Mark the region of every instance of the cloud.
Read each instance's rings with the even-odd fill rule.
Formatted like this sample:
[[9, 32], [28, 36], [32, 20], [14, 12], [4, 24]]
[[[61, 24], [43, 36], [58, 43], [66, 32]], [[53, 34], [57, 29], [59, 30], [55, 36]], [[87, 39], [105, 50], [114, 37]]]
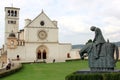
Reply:
[[83, 33], [88, 33], [86, 32], [85, 31], [87, 27], [88, 29], [88, 25], [84, 22], [84, 19], [85, 17], [77, 15], [73, 16], [65, 16], [61, 17], [58, 19], [60, 26], [63, 26], [73, 32], [77, 32], [78, 34], [78, 32]]
[[[0, 27], [0, 34], [3, 34], [4, 26], [4, 7], [9, 6], [13, 3], [13, 6], [21, 8], [20, 13], [20, 28], [24, 28], [24, 19], [28, 18], [33, 19], [40, 13], [42, 9], [43, 9], [46, 14], [52, 19], [54, 19], [58, 21], [58, 26], [60, 30], [59, 32], [61, 42], [62, 41], [69, 41], [74, 44], [78, 42], [79, 43], [85, 43], [89, 38], [93, 38], [94, 37], [94, 33], [90, 32], [89, 28], [94, 25], [95, 26], [100, 27], [106, 39], [107, 37], [113, 41], [120, 41], [120, 19], [120, 0], [35, 0], [0, 0]], [[72, 35], [75, 38], [71, 38]], [[2, 35], [1, 38], [3, 38]]]
[[107, 17], [103, 19], [103, 23], [104, 22], [106, 27], [105, 28], [105, 29], [107, 33], [110, 32], [111, 33], [120, 31], [120, 19], [116, 18], [118, 17], [110, 16], [112, 17]]
[[104, 25], [103, 30], [105, 34], [105, 37], [113, 41], [113, 42], [120, 41], [120, 37], [119, 39], [120, 33], [120, 19], [114, 16], [110, 16], [112, 17], [107, 17], [103, 19]]

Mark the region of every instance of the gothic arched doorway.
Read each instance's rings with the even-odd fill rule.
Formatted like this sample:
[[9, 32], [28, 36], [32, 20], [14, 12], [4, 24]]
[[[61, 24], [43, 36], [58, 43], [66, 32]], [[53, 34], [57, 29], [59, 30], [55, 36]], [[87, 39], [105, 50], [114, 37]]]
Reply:
[[43, 59], [46, 59], [46, 51], [44, 49], [43, 54]]
[[37, 50], [37, 55], [36, 56], [37, 60], [40, 59], [38, 60], [43, 59], [47, 59], [48, 52], [48, 48], [44, 45], [42, 45], [38, 47]]
[[41, 51], [39, 50], [37, 54], [37, 59], [41, 59]]

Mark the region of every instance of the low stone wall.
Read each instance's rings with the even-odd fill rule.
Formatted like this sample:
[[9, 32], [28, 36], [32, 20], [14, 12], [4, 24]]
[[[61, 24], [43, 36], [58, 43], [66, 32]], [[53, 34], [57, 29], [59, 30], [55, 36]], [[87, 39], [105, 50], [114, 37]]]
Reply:
[[6, 70], [7, 69], [3, 68], [1, 70], [0, 68], [0, 73]]
[[22, 64], [18, 63], [15, 63], [14, 66], [10, 66], [12, 67], [8, 70], [5, 69], [7, 68], [4, 68], [0, 69], [0, 78], [7, 76], [14, 73], [18, 71], [22, 68]]

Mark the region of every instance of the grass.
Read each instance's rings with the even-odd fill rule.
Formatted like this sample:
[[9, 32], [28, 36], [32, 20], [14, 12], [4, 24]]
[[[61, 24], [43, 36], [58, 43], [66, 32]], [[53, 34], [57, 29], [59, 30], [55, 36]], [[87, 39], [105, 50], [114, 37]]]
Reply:
[[[69, 74], [78, 70], [85, 69], [83, 70], [88, 69], [88, 61], [69, 61], [71, 62], [57, 63], [50, 63], [46, 64], [42, 63], [35, 63], [27, 64], [23, 64], [23, 69], [16, 73], [6, 77], [0, 79], [1, 80], [65, 80], [65, 77]], [[120, 63], [119, 63], [117, 64], [118, 67], [116, 68], [120, 69]], [[119, 67], [118, 65], [119, 64]]]

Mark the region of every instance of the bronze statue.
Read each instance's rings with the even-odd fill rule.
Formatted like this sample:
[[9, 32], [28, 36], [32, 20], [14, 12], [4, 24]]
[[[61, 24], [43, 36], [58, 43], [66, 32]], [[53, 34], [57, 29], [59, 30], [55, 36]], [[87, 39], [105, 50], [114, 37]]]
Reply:
[[[114, 70], [115, 65], [118, 60], [119, 54], [118, 48], [115, 44], [107, 42], [104, 40], [101, 30], [99, 28], [92, 26], [91, 29], [93, 31], [95, 31], [95, 37], [93, 41], [87, 44], [81, 49], [79, 53], [80, 53], [81, 58], [83, 58], [85, 53], [89, 54], [88, 55], [89, 66], [92, 72], [93, 71], [103, 71]], [[116, 60], [114, 57], [114, 53], [116, 50]]]
[[95, 43], [96, 55], [95, 54], [96, 59], [99, 58], [100, 53], [101, 49], [101, 46], [106, 42], [104, 38], [100, 29], [94, 26], [93, 25], [90, 29], [92, 30], [90, 31], [95, 31], [95, 37], [93, 41]]

